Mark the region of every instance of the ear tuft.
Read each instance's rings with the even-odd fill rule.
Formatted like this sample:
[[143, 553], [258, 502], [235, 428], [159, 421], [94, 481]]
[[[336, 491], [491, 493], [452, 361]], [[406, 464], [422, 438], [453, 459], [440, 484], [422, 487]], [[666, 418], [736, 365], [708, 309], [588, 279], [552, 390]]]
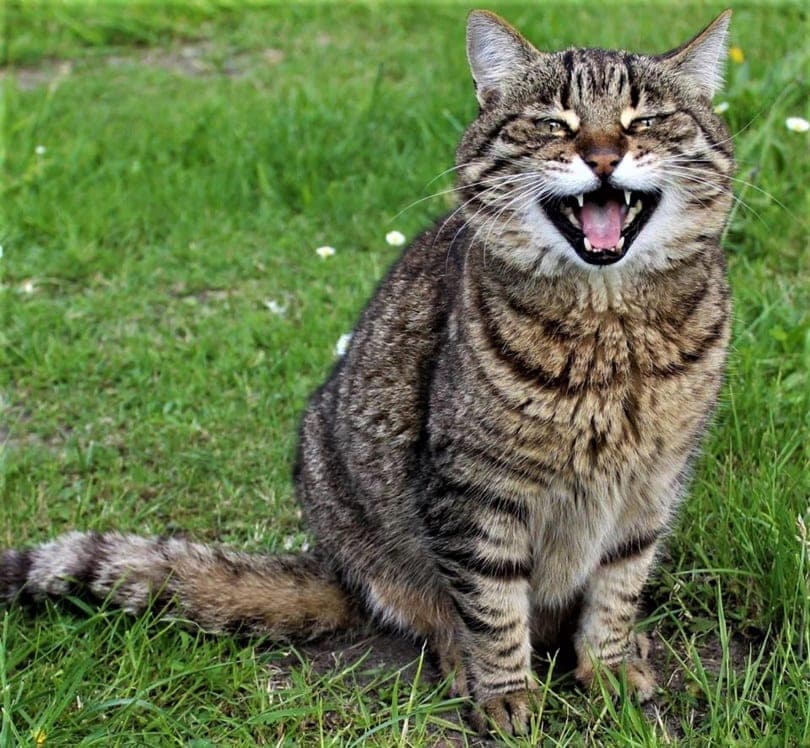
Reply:
[[679, 73], [691, 79], [700, 89], [703, 94], [710, 99], [723, 85], [724, 64], [727, 52], [728, 29], [732, 14], [732, 10], [726, 10], [701, 32], [691, 40], [661, 57]]
[[521, 78], [539, 54], [521, 35], [498, 16], [488, 11], [477, 10], [470, 13], [467, 25], [467, 55], [476, 88], [476, 94], [480, 105], [485, 108], [500, 97], [510, 84]]

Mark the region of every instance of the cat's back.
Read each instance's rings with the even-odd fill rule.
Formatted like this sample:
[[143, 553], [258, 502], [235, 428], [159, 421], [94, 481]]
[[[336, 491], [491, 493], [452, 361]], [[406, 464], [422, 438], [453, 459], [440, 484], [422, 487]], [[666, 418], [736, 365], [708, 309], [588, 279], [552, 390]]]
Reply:
[[463, 220], [456, 214], [442, 217], [407, 248], [380, 283], [352, 333], [351, 346], [322, 387], [312, 397], [303, 416], [295, 475], [298, 493], [310, 525], [327, 544], [362, 533], [372, 536], [376, 527], [381, 541], [413, 523], [410, 504], [402, 499], [416, 492], [436, 363], [445, 342], [447, 319], [456, 300], [468, 239]]

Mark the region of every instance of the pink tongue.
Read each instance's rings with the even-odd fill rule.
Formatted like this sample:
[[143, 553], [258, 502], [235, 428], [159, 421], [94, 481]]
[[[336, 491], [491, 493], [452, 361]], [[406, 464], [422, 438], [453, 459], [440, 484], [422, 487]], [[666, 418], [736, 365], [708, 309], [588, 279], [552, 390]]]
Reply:
[[620, 239], [622, 225], [628, 210], [625, 204], [609, 199], [603, 206], [586, 200], [580, 212], [580, 219], [583, 231], [594, 249], [613, 249]]

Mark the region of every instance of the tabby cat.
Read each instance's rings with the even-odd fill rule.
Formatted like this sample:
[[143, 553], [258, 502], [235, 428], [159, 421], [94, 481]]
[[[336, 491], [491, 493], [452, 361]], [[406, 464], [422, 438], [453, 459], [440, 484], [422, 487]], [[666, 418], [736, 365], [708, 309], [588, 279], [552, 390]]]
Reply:
[[367, 616], [429, 642], [458, 693], [472, 697], [475, 725], [519, 732], [526, 728], [532, 705], [531, 647], [552, 639], [573, 619], [578, 680], [588, 684], [599, 666], [622, 670], [640, 698], [649, 698], [655, 687], [642, 638], [633, 631], [639, 596], [679, 501], [721, 385], [729, 333], [730, 303], [721, 238], [732, 201], [733, 154], [729, 134], [709, 103], [721, 82], [729, 11], [691, 41], [660, 57], [588, 48], [541, 53], [496, 15], [476, 10], [468, 20], [467, 49], [480, 110], [458, 147], [456, 168], [461, 205], [408, 247], [379, 287], [356, 327], [349, 350], [311, 400], [303, 418], [295, 474], [297, 493], [318, 546], [312, 554], [252, 555], [177, 538], [148, 538], [116, 533], [71, 532], [30, 550], [6, 551], [0, 559], [0, 600], [33, 600], [85, 591], [136, 614], [155, 604], [210, 631], [253, 633], [300, 640], [348, 627]]

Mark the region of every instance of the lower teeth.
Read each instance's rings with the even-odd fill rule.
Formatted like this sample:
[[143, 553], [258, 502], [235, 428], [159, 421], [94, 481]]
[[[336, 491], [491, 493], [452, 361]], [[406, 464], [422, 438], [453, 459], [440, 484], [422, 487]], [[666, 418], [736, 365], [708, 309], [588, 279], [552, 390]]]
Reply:
[[[611, 249], [601, 249], [597, 251], [619, 251], [623, 249], [625, 242], [625, 237], [621, 235], [615, 246]], [[594, 250], [592, 245], [590, 241], [586, 235], [583, 238], [584, 247], [587, 252], [593, 252]]]

